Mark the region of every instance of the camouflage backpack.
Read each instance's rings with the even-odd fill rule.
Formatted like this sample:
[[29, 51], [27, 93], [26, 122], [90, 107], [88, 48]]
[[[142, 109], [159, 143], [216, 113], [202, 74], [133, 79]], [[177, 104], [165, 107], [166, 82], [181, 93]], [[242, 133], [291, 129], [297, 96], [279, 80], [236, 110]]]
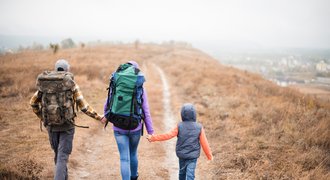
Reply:
[[43, 122], [45, 126], [61, 125], [68, 121], [73, 123], [73, 119], [77, 116], [74, 110], [75, 100], [73, 94], [73, 89], [75, 85], [73, 78], [74, 78], [72, 73], [61, 71], [46, 71], [38, 76], [37, 81], [37, 87], [40, 92], [42, 92], [42, 98], [41, 103], [42, 109], [41, 113]]

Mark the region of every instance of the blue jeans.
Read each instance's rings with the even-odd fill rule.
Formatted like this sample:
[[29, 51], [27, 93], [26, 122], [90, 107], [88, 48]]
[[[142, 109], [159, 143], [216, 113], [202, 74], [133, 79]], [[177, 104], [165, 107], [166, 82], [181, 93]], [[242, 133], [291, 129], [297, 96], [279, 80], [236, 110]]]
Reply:
[[122, 180], [129, 180], [138, 176], [138, 165], [137, 148], [140, 140], [141, 134], [141, 129], [140, 131], [132, 132], [124, 132], [114, 131], [114, 134], [117, 144], [120, 155], [120, 160], [121, 172]]
[[54, 160], [55, 164], [55, 172], [54, 179], [57, 180], [64, 180], [68, 179], [68, 172], [67, 165], [69, 157], [72, 151], [72, 146], [75, 129], [70, 130], [58, 132], [50, 132], [52, 131], [48, 130], [50, 144], [55, 154]]
[[197, 157], [196, 159], [183, 159], [179, 158], [179, 180], [194, 180], [195, 176], [195, 170], [197, 161]]

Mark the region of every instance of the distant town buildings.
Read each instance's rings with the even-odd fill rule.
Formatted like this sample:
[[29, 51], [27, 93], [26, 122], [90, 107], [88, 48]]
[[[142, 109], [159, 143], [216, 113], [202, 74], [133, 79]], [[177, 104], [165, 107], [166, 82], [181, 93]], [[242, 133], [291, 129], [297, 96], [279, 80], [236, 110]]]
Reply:
[[249, 53], [243, 54], [232, 54], [225, 56], [221, 57], [221, 62], [228, 65], [233, 66], [237, 68], [249, 71], [260, 74], [266, 79], [270, 80], [280, 86], [289, 86], [295, 84], [321, 84], [330, 88], [330, 60], [328, 56], [320, 57], [320, 55], [316, 56], [296, 53], [291, 55], [291, 54], [274, 53], [262, 54], [253, 54]]
[[330, 69], [329, 70], [329, 65], [323, 61], [322, 61], [316, 64], [316, 70], [319, 72], [328, 72]]
[[0, 47], [0, 55], [5, 54], [12, 54], [15, 52], [13, 50], [5, 47]]

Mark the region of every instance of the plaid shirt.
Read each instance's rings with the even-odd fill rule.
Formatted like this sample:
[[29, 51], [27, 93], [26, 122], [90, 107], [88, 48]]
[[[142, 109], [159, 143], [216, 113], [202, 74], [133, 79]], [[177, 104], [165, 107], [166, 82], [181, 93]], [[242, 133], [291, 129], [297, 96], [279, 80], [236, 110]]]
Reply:
[[[79, 108], [83, 112], [87, 115], [97, 120], [101, 120], [102, 117], [90, 106], [84, 98], [80, 90], [78, 85], [77, 84], [74, 86], [73, 95], [74, 93], [74, 98]], [[32, 108], [34, 113], [41, 119], [42, 118], [41, 113], [41, 104], [42, 92], [38, 91], [33, 95], [33, 96], [30, 101], [30, 104]]]

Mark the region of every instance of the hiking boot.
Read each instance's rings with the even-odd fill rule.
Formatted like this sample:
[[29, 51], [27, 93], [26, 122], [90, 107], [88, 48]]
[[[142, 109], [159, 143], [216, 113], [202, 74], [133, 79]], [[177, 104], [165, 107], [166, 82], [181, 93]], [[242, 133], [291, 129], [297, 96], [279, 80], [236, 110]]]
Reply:
[[134, 177], [131, 177], [131, 180], [137, 180], [138, 178], [138, 176]]

